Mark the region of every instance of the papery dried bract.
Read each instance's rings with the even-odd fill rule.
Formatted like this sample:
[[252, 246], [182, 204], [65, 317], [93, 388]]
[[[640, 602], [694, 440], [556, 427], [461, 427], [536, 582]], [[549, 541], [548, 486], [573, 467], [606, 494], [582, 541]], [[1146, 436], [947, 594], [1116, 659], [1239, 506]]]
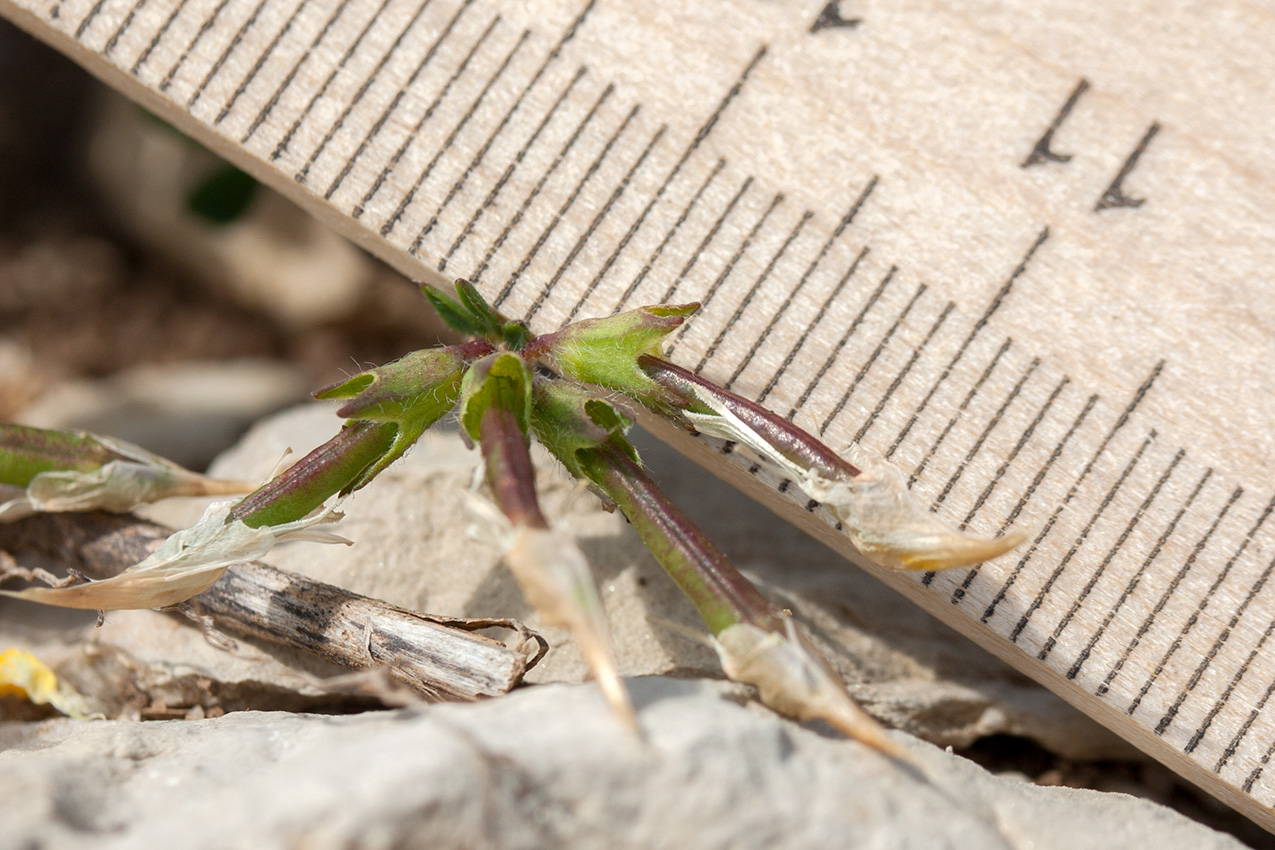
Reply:
[[826, 506], [841, 522], [847, 535], [863, 554], [880, 565], [899, 570], [934, 570], [973, 565], [994, 558], [1020, 545], [1026, 537], [1019, 531], [1012, 531], [999, 538], [989, 540], [974, 537], [957, 530], [928, 511], [911, 496], [902, 473], [884, 460], [870, 458], [856, 448], [849, 460], [859, 471], [858, 475], [830, 478], [804, 467], [773, 448], [764, 436], [741, 420], [713, 394], [698, 386], [692, 387], [698, 400], [713, 410], [713, 415], [686, 411], [684, 415], [700, 432], [744, 445], [763, 458], [781, 468], [807, 495]]
[[724, 671], [730, 679], [756, 686], [762, 703], [778, 713], [800, 720], [823, 720], [848, 736], [891, 756], [900, 757], [905, 753], [886, 734], [884, 729], [855, 702], [836, 673], [789, 616], [785, 616], [783, 634], [763, 629], [748, 623], [733, 625], [717, 634], [714, 642]]
[[215, 479], [191, 471], [125, 441], [77, 432], [60, 432], [6, 425], [6, 433], [20, 428], [24, 435], [33, 435], [58, 442], [63, 451], [59, 462], [67, 468], [48, 468], [34, 473], [16, 495], [0, 504], [0, 522], [11, 522], [36, 513], [101, 510], [118, 513], [126, 512], [139, 505], [171, 497], [221, 495], [249, 492], [256, 484]]
[[142, 609], [165, 607], [181, 603], [211, 586], [231, 564], [258, 559], [284, 539], [349, 544], [348, 540], [314, 527], [339, 520], [340, 514], [329, 508], [300, 520], [280, 525], [252, 528], [239, 521], [227, 520], [235, 501], [225, 501], [211, 504], [197, 524], [174, 533], [149, 557], [108, 579], [63, 587], [34, 587], [16, 591], [0, 590], [0, 594], [55, 606], [93, 610]]

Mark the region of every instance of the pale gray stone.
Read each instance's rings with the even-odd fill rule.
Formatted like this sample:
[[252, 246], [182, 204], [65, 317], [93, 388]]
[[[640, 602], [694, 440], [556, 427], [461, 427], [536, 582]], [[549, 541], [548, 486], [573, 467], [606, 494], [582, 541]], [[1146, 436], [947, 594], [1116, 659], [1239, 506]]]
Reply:
[[897, 732], [913, 763], [895, 762], [852, 742], [786, 721], [750, 703], [741, 706], [732, 685], [646, 677], [630, 682], [645, 740], [626, 734], [591, 686], [536, 687], [490, 702], [344, 717], [245, 712], [210, 720], [150, 723], [57, 721], [0, 727], [0, 843], [7, 847], [75, 848], [308, 848], [626, 848], [683, 847], [781, 850], [785, 848], [955, 848], [1088, 850], [1095, 847], [1220, 850], [1243, 846], [1158, 806], [1126, 795], [1034, 786], [1017, 780], [993, 777], [971, 763]]

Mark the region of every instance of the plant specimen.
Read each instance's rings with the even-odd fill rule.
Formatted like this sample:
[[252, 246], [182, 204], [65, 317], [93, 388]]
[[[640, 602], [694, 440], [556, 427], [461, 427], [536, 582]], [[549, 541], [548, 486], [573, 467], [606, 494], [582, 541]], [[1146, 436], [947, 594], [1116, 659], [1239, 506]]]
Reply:
[[[843, 459], [804, 429], [660, 357], [662, 340], [696, 311], [698, 304], [650, 306], [604, 318], [582, 320], [542, 336], [496, 313], [468, 281], [458, 280], [454, 298], [424, 287], [425, 295], [449, 326], [469, 337], [464, 344], [422, 350], [322, 389], [315, 397], [343, 401], [337, 414], [348, 421], [332, 439], [242, 499], [214, 503], [196, 525], [175, 533], [149, 557], [110, 579], [0, 593], [50, 604], [92, 609], [166, 607], [211, 587], [231, 563], [260, 556], [281, 539], [341, 540], [322, 526], [338, 519], [339, 499], [364, 486], [408, 450], [427, 429], [456, 409], [463, 436], [480, 447], [489, 501], [473, 500], [476, 523], [499, 548], [526, 597], [548, 623], [567, 626], [618, 717], [634, 726], [633, 712], [610, 651], [599, 598], [584, 556], [571, 537], [555, 529], [539, 506], [528, 446], [533, 437], [608, 504], [622, 511], [653, 555], [701, 613], [728, 678], [755, 686], [763, 704], [797, 719], [819, 719], [881, 750], [895, 750], [878, 725], [854, 703], [837, 675], [788, 612], [769, 602], [655, 485], [625, 434], [633, 423], [625, 406], [636, 404], [685, 428], [742, 445], [829, 508], [862, 554], [891, 569], [928, 570], [980, 563], [1020, 544], [1018, 532], [987, 541], [956, 531], [912, 500], [901, 472], [857, 453]], [[177, 492], [212, 492], [226, 486], [183, 471], [138, 449], [87, 435], [0, 426], [0, 482], [23, 490], [0, 508], [0, 519], [37, 510], [128, 509], [133, 504]]]

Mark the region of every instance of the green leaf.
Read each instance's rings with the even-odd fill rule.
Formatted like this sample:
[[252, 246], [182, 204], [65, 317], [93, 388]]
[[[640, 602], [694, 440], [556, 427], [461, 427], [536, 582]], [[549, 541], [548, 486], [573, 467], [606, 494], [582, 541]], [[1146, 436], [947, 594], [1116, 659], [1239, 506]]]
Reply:
[[477, 324], [483, 328], [483, 335], [491, 337], [501, 337], [504, 322], [477, 290], [472, 283], [464, 279], [457, 279], [455, 283], [456, 291], [461, 304], [465, 306]]
[[421, 285], [421, 290], [434, 309], [447, 326], [458, 332], [470, 336], [486, 336], [486, 330], [465, 306], [446, 295], [427, 285]]
[[245, 172], [231, 165], [223, 163], [191, 191], [186, 198], [186, 206], [189, 211], [213, 224], [222, 225], [232, 223], [243, 215], [255, 197], [258, 187], [257, 181]]

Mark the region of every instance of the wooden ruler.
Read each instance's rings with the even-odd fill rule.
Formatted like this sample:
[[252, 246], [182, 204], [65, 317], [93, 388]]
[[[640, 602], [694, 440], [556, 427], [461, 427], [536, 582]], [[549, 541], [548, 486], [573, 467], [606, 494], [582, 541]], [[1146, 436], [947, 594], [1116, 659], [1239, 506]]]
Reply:
[[[822, 432], [833, 446], [860, 440], [912, 473], [915, 493], [942, 514], [983, 534], [1017, 523], [1033, 535], [1021, 552], [977, 569], [882, 578], [1168, 764], [1269, 827], [1275, 827], [1275, 607], [1270, 354], [1275, 333], [1275, 301], [1265, 294], [1275, 263], [1275, 112], [1269, 108], [1272, 11], [1242, 0], [1173, 10], [1147, 4], [1009, 2], [950, 8], [938, 3], [558, 0], [503, 4], [488, 0], [0, 0], [1, 12], [417, 279], [469, 276], [505, 311], [545, 331], [569, 319], [655, 302], [701, 300], [705, 308], [674, 342], [673, 358]], [[716, 465], [846, 552], [822, 509], [741, 459], [701, 445]]]

